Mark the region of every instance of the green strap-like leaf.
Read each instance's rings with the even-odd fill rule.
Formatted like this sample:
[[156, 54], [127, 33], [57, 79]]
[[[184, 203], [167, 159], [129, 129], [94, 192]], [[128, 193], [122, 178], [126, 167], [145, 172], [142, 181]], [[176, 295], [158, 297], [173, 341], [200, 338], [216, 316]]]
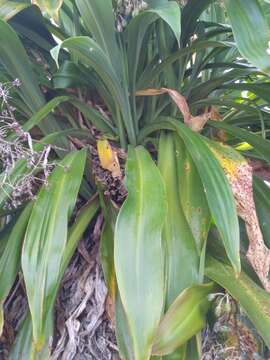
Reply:
[[196, 285], [185, 290], [181, 293], [170, 307], [164, 317], [161, 321], [155, 336], [155, 340], [152, 351], [154, 355], [160, 355], [160, 356], [169, 354], [175, 350], [200, 331], [204, 327], [206, 314], [210, 305], [208, 298], [209, 293], [213, 292], [213, 284], [205, 284], [203, 285]]
[[179, 186], [179, 179], [180, 175], [177, 168], [177, 152], [172, 134], [166, 134], [162, 133], [159, 144], [158, 159], [158, 166], [165, 183], [168, 203], [168, 213], [166, 217], [162, 234], [165, 248], [166, 284], [166, 296], [165, 309], [167, 309], [181, 292], [186, 288], [198, 283], [199, 281], [199, 252], [197, 252], [195, 241], [183, 210], [181, 202], [181, 196], [182, 192]]
[[220, 165], [205, 143], [200, 135], [193, 132], [187, 127], [181, 123], [175, 123], [178, 134], [182, 137], [187, 149], [191, 156], [197, 169], [204, 187], [206, 197], [210, 211], [217, 227], [222, 237], [227, 254], [236, 272], [239, 273], [241, 268], [239, 250], [239, 226], [234, 198], [228, 181]]
[[129, 150], [126, 171], [126, 184], [128, 191], [128, 196], [119, 213], [116, 224], [115, 233], [115, 267], [118, 286], [121, 299], [126, 316], [132, 344], [132, 349], [136, 360], [146, 360], [150, 357], [153, 338], [163, 310], [164, 294], [164, 257], [161, 239], [161, 231], [166, 215], [167, 207], [164, 184], [158, 169], [147, 151], [142, 147], [135, 148], [130, 147]]
[[202, 182], [199, 175], [198, 171], [192, 158], [186, 149], [181, 139], [175, 135], [174, 137], [176, 153], [176, 159], [179, 182], [180, 199], [182, 203], [183, 209], [197, 245], [198, 252], [200, 255], [207, 238], [211, 220], [211, 216], [207, 202]]
[[[81, 239], [83, 234], [95, 215], [99, 207], [99, 203], [97, 197], [93, 197], [79, 212], [74, 223], [69, 230], [67, 244], [65, 248], [62, 260], [58, 286], [60, 285], [60, 281], [71, 258], [76, 248], [78, 243]], [[35, 350], [33, 346], [32, 331], [32, 325], [30, 313], [29, 312], [18, 333], [10, 355], [10, 359], [28, 360], [34, 358]], [[49, 341], [53, 334], [53, 308], [47, 316], [47, 320], [48, 324], [46, 334], [46, 342], [47, 342], [42, 351], [42, 357], [40, 353], [38, 353], [39, 359], [48, 359], [50, 350]]]
[[32, 129], [33, 127], [38, 125], [49, 113], [53, 111], [55, 107], [56, 107], [63, 102], [65, 102], [71, 98], [68, 96], [58, 96], [53, 99], [36, 112], [34, 114], [23, 126], [24, 131], [28, 131]]
[[227, 13], [232, 26], [234, 36], [240, 53], [254, 65], [265, 72], [270, 73], [269, 33], [270, 35], [269, 27], [263, 13], [258, 0], [225, 0], [224, 2], [226, 7]]
[[222, 168], [204, 141], [202, 136], [190, 130], [187, 126], [180, 122], [168, 117], [160, 117], [161, 121], [143, 129], [140, 139], [155, 131], [162, 129], [167, 129], [176, 131], [183, 140], [186, 148], [193, 160], [203, 184], [206, 197], [211, 214], [220, 233], [228, 256], [236, 272], [239, 273], [241, 269], [239, 251], [240, 246], [239, 233], [239, 226], [234, 198], [228, 181]]
[[83, 173], [86, 155], [85, 150], [68, 154], [61, 163], [56, 168], [50, 176], [48, 180], [48, 186], [43, 186], [38, 195], [34, 205], [26, 231], [22, 254], [22, 266], [30, 310], [32, 319], [34, 344], [36, 351], [41, 350], [46, 339], [47, 317], [52, 308], [57, 290], [60, 275], [61, 265], [67, 240], [67, 232], [68, 220], [74, 206], [81, 181]]
[[115, 22], [111, 0], [103, 0], [99, 1], [93, 0], [76, 0], [76, 4], [82, 17], [83, 23], [90, 36], [91, 36], [95, 39], [97, 43], [108, 57], [110, 61], [118, 76], [122, 76], [123, 72], [121, 67], [122, 63], [121, 56], [116, 38]]
[[[135, 131], [131, 115], [127, 90], [121, 82], [107, 55], [95, 41], [89, 37], [83, 36], [79, 37], [73, 37], [66, 40], [56, 47], [51, 52], [54, 59], [58, 64], [58, 56], [61, 48], [66, 48], [76, 55], [79, 60], [83, 61], [85, 65], [90, 66], [94, 69], [105, 84], [118, 107], [121, 109], [122, 116], [127, 132], [131, 144], [136, 144], [135, 135]], [[118, 128], [120, 128], [122, 124], [117, 123]]]
[[221, 262], [211, 257], [207, 257], [205, 275], [216, 282], [224, 288], [239, 302], [262, 337], [269, 348], [270, 344], [270, 315], [269, 311], [270, 307], [270, 295], [264, 290], [257, 285], [242, 271], [238, 278], [235, 275], [232, 267]]

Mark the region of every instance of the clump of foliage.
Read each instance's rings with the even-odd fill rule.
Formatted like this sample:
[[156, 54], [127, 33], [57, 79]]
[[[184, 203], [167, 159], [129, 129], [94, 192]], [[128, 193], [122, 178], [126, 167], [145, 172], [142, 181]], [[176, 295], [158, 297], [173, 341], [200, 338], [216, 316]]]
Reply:
[[[252, 165], [255, 159], [265, 166], [270, 164], [269, 127], [269, 5], [266, 1], [250, 0], [226, 0], [222, 3], [209, 0], [170, 1], [166, 0], [123, 2], [107, 0], [59, 0], [50, 2], [36, 1], [37, 6], [24, 2], [0, 2], [0, 76], [4, 85], [18, 77], [20, 85], [9, 100], [9, 109], [20, 146], [28, 147], [27, 154], [38, 154], [33, 163], [40, 161], [44, 170], [50, 161], [57, 166], [46, 176], [46, 184], [34, 189], [35, 199], [27, 195], [19, 207], [7, 212], [6, 205], [11, 192], [3, 191], [0, 196], [1, 212], [0, 280], [1, 328], [4, 324], [3, 307], [18, 273], [23, 274], [29, 310], [12, 350], [13, 359], [48, 359], [53, 329], [55, 300], [65, 270], [80, 239], [90, 223], [95, 223], [98, 211], [103, 217], [100, 244], [100, 256], [112, 308], [120, 357], [127, 360], [146, 360], [152, 358], [180, 359], [202, 358], [202, 350], [211, 351], [202, 342], [201, 331], [211, 323], [211, 303], [220, 293], [229, 294], [249, 319], [266, 345], [270, 347], [270, 302], [268, 273], [270, 264], [270, 190], [263, 180], [255, 176]], [[18, 179], [25, 179], [29, 171], [29, 158], [17, 156], [8, 168], [10, 189], [18, 187]], [[7, 167], [2, 159], [1, 184]], [[1, 139], [7, 140], [5, 132]]]

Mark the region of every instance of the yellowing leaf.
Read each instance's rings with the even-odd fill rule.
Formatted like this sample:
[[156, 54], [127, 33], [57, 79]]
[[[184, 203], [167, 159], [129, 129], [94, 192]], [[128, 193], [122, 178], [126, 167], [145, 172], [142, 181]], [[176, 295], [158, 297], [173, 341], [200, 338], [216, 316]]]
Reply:
[[113, 150], [108, 141], [108, 140], [104, 139], [106, 140], [98, 140], [97, 142], [97, 146], [98, 154], [101, 166], [105, 169], [110, 171], [111, 172], [113, 177], [121, 177], [121, 171], [116, 151]]
[[40, 10], [45, 13], [49, 15], [51, 17], [56, 21], [58, 22], [59, 15], [59, 11], [62, 5], [63, 1], [64, 0], [32, 0], [32, 4], [39, 6]]

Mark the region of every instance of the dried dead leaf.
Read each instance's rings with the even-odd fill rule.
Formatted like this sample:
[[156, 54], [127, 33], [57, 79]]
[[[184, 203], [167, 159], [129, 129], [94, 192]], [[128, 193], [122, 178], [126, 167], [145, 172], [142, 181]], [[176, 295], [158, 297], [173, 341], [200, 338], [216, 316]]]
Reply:
[[212, 108], [204, 113], [200, 115], [194, 116], [191, 115], [188, 104], [184, 96], [177, 91], [172, 89], [161, 87], [163, 88], [157, 89], [149, 89], [141, 90], [136, 92], [136, 96], [154, 96], [164, 94], [168, 94], [175, 103], [182, 114], [184, 119], [184, 123], [194, 131], [197, 132], [201, 131], [206, 123], [209, 119], [216, 120], [220, 121], [222, 119], [220, 115], [216, 109]]
[[247, 160], [231, 148], [220, 144], [214, 147], [210, 146], [211, 149], [221, 165], [228, 179], [236, 202], [237, 212], [240, 217], [244, 220], [249, 241], [249, 247], [246, 256], [258, 276], [266, 291], [270, 292], [270, 282], [268, 278], [268, 275], [270, 267], [270, 251], [266, 246], [264, 242], [257, 215], [253, 195], [253, 190], [252, 175], [253, 171]]

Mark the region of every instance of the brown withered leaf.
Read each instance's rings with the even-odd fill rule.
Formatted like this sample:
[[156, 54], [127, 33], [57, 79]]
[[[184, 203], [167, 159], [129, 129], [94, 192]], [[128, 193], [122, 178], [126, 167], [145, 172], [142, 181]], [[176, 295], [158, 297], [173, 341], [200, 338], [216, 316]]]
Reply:
[[184, 96], [182, 95], [176, 90], [171, 89], [163, 87], [159, 89], [149, 89], [141, 90], [136, 92], [136, 96], [154, 96], [164, 94], [168, 94], [175, 103], [182, 114], [184, 119], [184, 123], [194, 131], [197, 132], [201, 131], [206, 123], [210, 119], [218, 121], [222, 119], [216, 108], [210, 108], [210, 111], [206, 110], [202, 115], [193, 116], [190, 112], [188, 104]]

